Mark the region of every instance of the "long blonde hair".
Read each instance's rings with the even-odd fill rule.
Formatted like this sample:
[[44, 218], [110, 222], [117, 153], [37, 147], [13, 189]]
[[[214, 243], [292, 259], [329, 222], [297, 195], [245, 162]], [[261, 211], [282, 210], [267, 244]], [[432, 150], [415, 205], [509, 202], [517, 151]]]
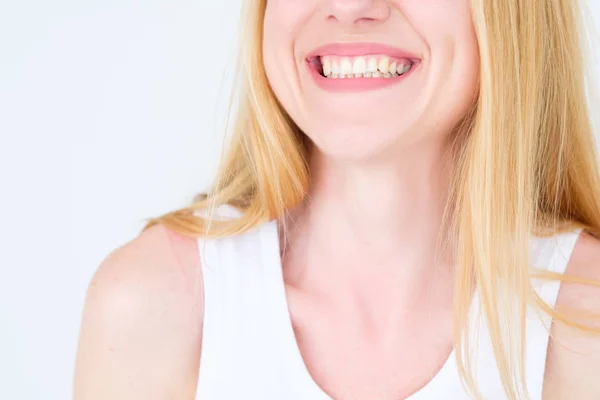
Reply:
[[[532, 306], [555, 319], [581, 329], [590, 329], [544, 303], [533, 288], [532, 278], [582, 282], [579, 278], [529, 269], [529, 239], [532, 234], [543, 236], [581, 228], [596, 236], [600, 235], [600, 178], [596, 148], [586, 98], [586, 86], [579, 28], [583, 16], [576, 0], [472, 0], [472, 12], [480, 50], [480, 87], [477, 101], [461, 125], [462, 134], [458, 134], [452, 188], [447, 208], [447, 220], [456, 236], [453, 246], [456, 263], [454, 341], [461, 378], [474, 397], [481, 398], [473, 377], [469, 344], [472, 340], [468, 317], [473, 286], [477, 287], [484, 319], [489, 328], [497, 364], [506, 394], [511, 399], [528, 398], [524, 375], [526, 308]], [[262, 26], [267, 0], [244, 1], [242, 38], [238, 70], [238, 106], [231, 137], [217, 179], [208, 194], [198, 196], [190, 206], [150, 220], [144, 229], [159, 224], [191, 237], [221, 237], [240, 233], [266, 221], [280, 217], [305, 199], [310, 183], [305, 137], [279, 104], [267, 81], [262, 61]], [[212, 220], [212, 210], [224, 203], [241, 210], [241, 218], [223, 221]]]

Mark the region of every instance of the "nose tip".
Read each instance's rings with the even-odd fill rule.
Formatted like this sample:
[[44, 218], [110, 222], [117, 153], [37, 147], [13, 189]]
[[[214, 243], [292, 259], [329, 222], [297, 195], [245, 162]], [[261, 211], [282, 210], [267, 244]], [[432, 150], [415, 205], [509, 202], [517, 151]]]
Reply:
[[329, 3], [330, 10], [329, 14], [329, 18], [346, 23], [356, 23], [360, 21], [382, 21], [388, 18], [390, 11], [389, 5], [383, 0], [330, 0]]

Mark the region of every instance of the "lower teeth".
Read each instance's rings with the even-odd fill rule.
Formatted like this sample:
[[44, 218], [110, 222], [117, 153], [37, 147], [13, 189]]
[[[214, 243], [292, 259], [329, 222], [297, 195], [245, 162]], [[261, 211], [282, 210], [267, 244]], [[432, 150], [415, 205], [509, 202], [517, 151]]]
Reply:
[[393, 78], [402, 76], [411, 70], [410, 69], [402, 74], [394, 73], [382, 73], [379, 71], [373, 73], [369, 72], [362, 74], [337, 74], [333, 73], [327, 76], [324, 75], [323, 71], [320, 72], [321, 76], [330, 79], [343, 79], [366, 78]]
[[333, 74], [326, 76], [322, 73], [320, 74], [324, 77], [330, 79], [344, 79], [365, 78], [390, 78], [399, 77], [405, 74], [398, 75], [400, 74], [394, 73], [393, 74], [387, 73], [383, 74], [379, 72], [379, 73], [352, 74], [347, 75]]

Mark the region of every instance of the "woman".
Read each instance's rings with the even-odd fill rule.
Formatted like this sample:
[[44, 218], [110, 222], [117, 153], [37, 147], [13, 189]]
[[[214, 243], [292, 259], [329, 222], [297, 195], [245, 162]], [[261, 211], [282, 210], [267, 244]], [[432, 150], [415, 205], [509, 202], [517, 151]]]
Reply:
[[103, 262], [89, 287], [77, 359], [74, 397], [81, 399], [375, 399], [600, 399], [600, 341], [598, 317], [600, 310], [600, 183], [592, 131], [586, 105], [575, 1], [442, 0], [249, 0], [245, 2], [239, 107], [234, 135], [215, 186], [190, 207], [152, 220], [139, 237], [114, 252]]

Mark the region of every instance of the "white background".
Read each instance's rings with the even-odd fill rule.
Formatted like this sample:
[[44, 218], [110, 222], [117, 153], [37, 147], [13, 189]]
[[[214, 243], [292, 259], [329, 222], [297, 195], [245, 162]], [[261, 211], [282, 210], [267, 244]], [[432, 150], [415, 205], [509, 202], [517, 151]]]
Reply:
[[[0, 249], [0, 399], [27, 399], [64, 400], [70, 398], [74, 358], [81, 312], [87, 285], [96, 267], [110, 251], [136, 236], [144, 219], [182, 206], [207, 186], [218, 161], [230, 85], [227, 79], [235, 53], [235, 32], [240, 0], [138, 0], [74, 1], [0, 0]], [[600, 1], [588, 0], [594, 18], [600, 22]]]

